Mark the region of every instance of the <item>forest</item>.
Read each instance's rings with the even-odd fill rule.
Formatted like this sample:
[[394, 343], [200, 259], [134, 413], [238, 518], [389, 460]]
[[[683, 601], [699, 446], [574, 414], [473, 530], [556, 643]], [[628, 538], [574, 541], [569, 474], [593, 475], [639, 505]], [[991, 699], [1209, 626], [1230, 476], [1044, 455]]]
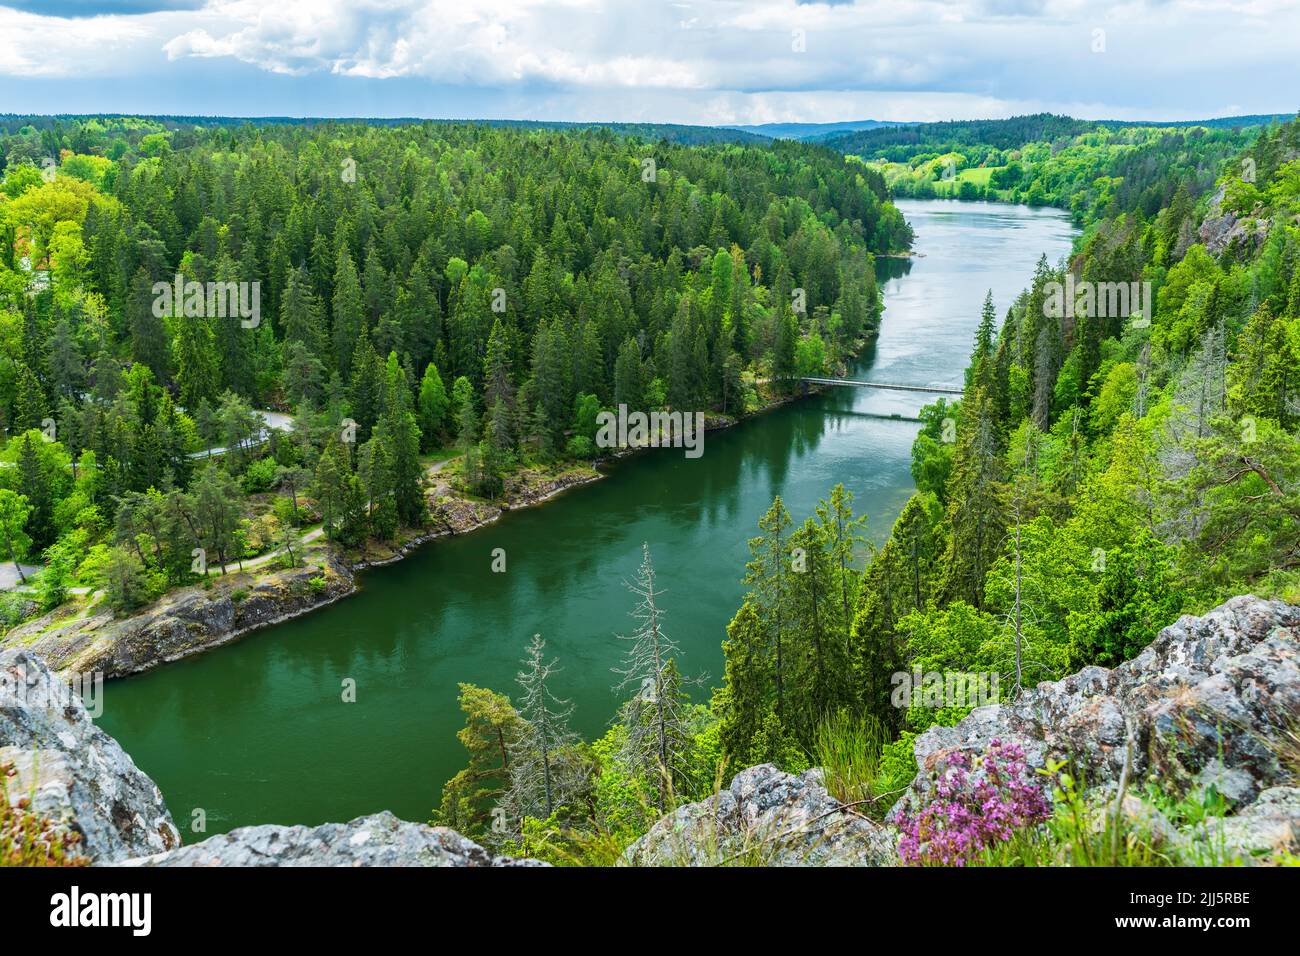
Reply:
[[[738, 418], [791, 395], [800, 377], [840, 369], [881, 321], [873, 258], [906, 253], [912, 233], [890, 197], [910, 188], [898, 169], [984, 169], [1007, 198], [1068, 207], [1084, 229], [1068, 261], [1041, 262], [1005, 315], [985, 299], [960, 399], [928, 405], [911, 453], [915, 491], [878, 548], [843, 484], [829, 488], [811, 515], [793, 515], [777, 497], [749, 540], [745, 598], [725, 631], [722, 681], [707, 687], [661, 625], [671, 608], [646, 547], [626, 605], [634, 624], [617, 678], [623, 702], [596, 740], [578, 739], [542, 638], [523, 648], [517, 687], [460, 686], [466, 766], [444, 785], [430, 816], [495, 850], [565, 864], [611, 864], [665, 812], [712, 794], [739, 769], [766, 762], [792, 772], [824, 767], [832, 793], [878, 817], [913, 776], [915, 734], [970, 712], [919, 698], [897, 707], [891, 673], [994, 672], [1002, 699], [1090, 664], [1112, 666], [1135, 655], [1181, 613], [1200, 611], [1242, 591], [1300, 601], [1300, 121], [1245, 128], [1070, 126], [1050, 117], [1007, 138], [920, 139], [892, 158], [798, 143], [677, 142], [632, 130], [450, 124], [192, 124], [137, 117], [0, 119], [0, 416], [0, 555], [32, 581], [0, 599], [7, 624], [98, 594], [124, 615], [174, 588], [212, 580], [197, 551], [222, 572], [263, 555], [293, 565], [309, 529], [345, 550], [396, 538], [428, 521], [424, 484], [430, 466], [455, 457], [466, 493], [491, 500], [514, 468], [595, 459], [596, 415], [618, 405]], [[1154, 290], [1152, 315], [1049, 306], [1068, 273], [1071, 285], [1137, 284]], [[260, 317], [209, 309], [202, 294], [159, 308], [159, 291], [177, 281], [256, 286]], [[291, 417], [291, 429], [271, 428], [268, 413]]]
[[1082, 225], [1119, 211], [1140, 211], [1148, 220], [1173, 201], [1177, 190], [1199, 195], [1217, 181], [1227, 160], [1241, 153], [1275, 117], [1241, 117], [1239, 123], [1199, 125], [1093, 122], [1043, 114], [1006, 120], [926, 124], [900, 129], [884, 129], [829, 139], [827, 144], [856, 156], [884, 175], [894, 196], [954, 198], [1025, 203], [1034, 206], [1055, 206], [1069, 210]]
[[[878, 174], [825, 149], [790, 143], [680, 145], [650, 127], [553, 129], [540, 124], [193, 123], [144, 117], [0, 118], [0, 408], [6, 440], [0, 455], [1, 554], [37, 594], [8, 592], [0, 601], [8, 625], [100, 589], [121, 613], [259, 555], [292, 565], [310, 528], [345, 549], [399, 537], [427, 520], [422, 482], [429, 463], [459, 456], [467, 494], [492, 498], [514, 468], [593, 459], [597, 412], [619, 405], [741, 416], [793, 389], [795, 377], [833, 368], [870, 336], [880, 313], [872, 256], [906, 251], [911, 235]], [[256, 315], [222, 307], [214, 289], [257, 304]]]
[[[1068, 262], [1040, 262], [1028, 285], [1004, 316], [985, 300], [960, 401], [929, 405], [912, 450], [915, 490], [881, 548], [870, 548], [844, 486], [833, 487], [811, 516], [791, 515], [779, 497], [756, 528], [743, 576], [749, 593], [726, 630], [724, 678], [707, 699], [662, 624], [672, 602], [655, 583], [654, 557], [647, 548], [628, 608], [637, 625], [623, 667], [625, 701], [599, 740], [580, 742], [568, 729], [569, 709], [548, 684], [557, 665], [537, 639], [524, 656], [517, 696], [464, 684], [461, 695], [468, 764], [446, 787], [434, 818], [511, 851], [563, 864], [608, 864], [673, 806], [714, 795], [738, 769], [768, 762], [793, 773], [820, 766], [834, 795], [879, 819], [917, 772], [911, 741], [932, 724], [953, 725], [970, 711], [915, 696], [898, 707], [889, 675], [901, 672], [986, 672], [998, 675], [1001, 699], [1092, 664], [1110, 667], [1132, 658], [1181, 613], [1200, 613], [1237, 593], [1300, 599], [1300, 121], [1263, 127], [1237, 155], [1212, 131], [1190, 130], [1178, 142], [1186, 161], [1156, 166], [1165, 176], [1110, 191], [1104, 206], [1082, 205], [1085, 228]], [[1157, 295], [1152, 317], [1088, 309], [1060, 316], [1046, 303], [1068, 272], [1081, 283], [1150, 283]], [[1062, 820], [1033, 852], [1040, 863], [1079, 851], [1078, 806], [1066, 794]], [[1150, 793], [1173, 819], [1201, 819], [1214, 809]], [[1006, 863], [1008, 856], [966, 847], [967, 865]], [[1111, 172], [1146, 168], [1120, 150], [1110, 155]], [[1128, 841], [1102, 856], [1113, 864], [1137, 855]], [[903, 835], [904, 858], [925, 863], [923, 848]], [[1137, 195], [1159, 195], [1163, 204], [1149, 213]]]

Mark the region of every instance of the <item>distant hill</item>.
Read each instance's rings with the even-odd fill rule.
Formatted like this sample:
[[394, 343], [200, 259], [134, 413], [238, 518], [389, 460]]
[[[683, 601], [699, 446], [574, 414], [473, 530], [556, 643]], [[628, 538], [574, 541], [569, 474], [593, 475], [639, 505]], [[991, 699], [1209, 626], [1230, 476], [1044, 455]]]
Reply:
[[455, 125], [482, 125], [494, 127], [552, 129], [607, 129], [616, 135], [652, 140], [662, 139], [681, 145], [703, 145], [727, 142], [755, 145], [770, 141], [773, 137], [753, 133], [739, 128], [648, 123], [543, 121], [503, 119], [431, 119], [414, 117], [378, 118], [355, 117], [347, 118], [272, 116], [250, 117], [122, 114], [117, 113], [36, 115], [0, 113], [0, 131], [13, 132], [27, 124], [39, 130], [54, 128], [61, 123], [93, 119], [132, 118], [154, 122], [167, 129], [200, 127], [277, 126], [315, 126], [327, 124], [358, 124], [387, 127], [424, 124]]
[[836, 134], [902, 125], [906, 124], [893, 121], [860, 120], [830, 123], [772, 123], [753, 125], [738, 125], [723, 127], [776, 139], [794, 139], [808, 141], [817, 141]]
[[1042, 113], [996, 120], [967, 120], [878, 126], [832, 134], [819, 139], [821, 143], [842, 152], [866, 155], [878, 155], [892, 147], [932, 147], [944, 150], [979, 144], [1005, 149], [1013, 149], [1032, 142], [1051, 141], [1063, 137], [1072, 137], [1100, 128], [1112, 129], [1130, 127], [1188, 127], [1229, 128], [1265, 125], [1292, 119], [1294, 114], [1262, 114], [1188, 121], [1081, 120], [1066, 116]]

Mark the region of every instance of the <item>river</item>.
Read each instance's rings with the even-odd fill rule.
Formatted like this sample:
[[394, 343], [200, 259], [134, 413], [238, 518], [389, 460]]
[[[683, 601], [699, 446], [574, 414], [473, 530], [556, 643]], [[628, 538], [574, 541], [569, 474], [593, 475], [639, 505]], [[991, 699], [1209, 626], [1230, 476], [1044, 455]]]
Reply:
[[[553, 689], [574, 703], [573, 728], [589, 739], [603, 732], [618, 703], [612, 670], [627, 646], [615, 634], [631, 630], [632, 597], [622, 585], [637, 569], [642, 541], [650, 544], [668, 613], [665, 626], [680, 646], [682, 671], [720, 682], [725, 627], [740, 603], [748, 540], [777, 493], [800, 523], [836, 482], [843, 482], [869, 517], [868, 536], [879, 544], [913, 489], [909, 465], [916, 422], [872, 416], [914, 416], [928, 396], [837, 387], [705, 438], [702, 458], [687, 460], [681, 450], [659, 450], [618, 462], [604, 479], [464, 537], [437, 541], [396, 564], [363, 573], [361, 593], [320, 612], [254, 633], [229, 646], [106, 686], [101, 724], [158, 784], [187, 841], [255, 823], [317, 824], [389, 809], [403, 819], [426, 820], [444, 782], [464, 765], [456, 684], [467, 681], [512, 694], [519, 660], [533, 632], [542, 634], [561, 667]], [[1076, 231], [1061, 210], [946, 200], [899, 200], [899, 206], [916, 231], [915, 259], [877, 262], [886, 308], [879, 336], [853, 368], [849, 378], [917, 385], [960, 385], [986, 290], [992, 288], [999, 319], [1028, 282], [1040, 253], [1053, 262], [1068, 252]], [[194, 811], [206, 815], [207, 834], [190, 833]], [[506, 572], [492, 572], [492, 551], [505, 549]], [[342, 702], [344, 680], [355, 680], [356, 702]]]

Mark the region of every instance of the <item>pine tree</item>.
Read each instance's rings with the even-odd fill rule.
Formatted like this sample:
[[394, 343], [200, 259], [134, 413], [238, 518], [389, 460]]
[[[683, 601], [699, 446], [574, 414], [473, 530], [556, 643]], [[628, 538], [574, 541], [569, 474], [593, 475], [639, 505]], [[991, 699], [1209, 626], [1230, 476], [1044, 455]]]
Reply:
[[21, 434], [31, 429], [41, 429], [42, 424], [48, 413], [48, 404], [44, 389], [33, 370], [23, 362], [18, 368], [18, 380], [12, 421], [14, 434]]
[[355, 266], [346, 246], [339, 246], [333, 280], [334, 293], [332, 313], [333, 317], [332, 341], [336, 366], [344, 376], [350, 376], [358, 339], [364, 328], [364, 305], [360, 283]]
[[359, 444], [369, 440], [373, 428], [378, 421], [381, 410], [383, 383], [383, 372], [382, 361], [372, 345], [368, 333], [363, 332], [357, 341], [351, 364], [351, 378], [349, 396], [352, 418], [357, 422], [357, 440]]
[[324, 354], [321, 308], [313, 290], [310, 278], [303, 267], [288, 270], [285, 292], [281, 298], [279, 324], [285, 342], [299, 342], [317, 356]]
[[216, 340], [209, 320], [201, 315], [186, 317], [178, 322], [174, 348], [176, 371], [176, 379], [180, 392], [180, 401], [186, 408], [194, 408], [202, 401], [213, 401], [219, 393], [220, 385]]
[[523, 722], [507, 696], [467, 683], [460, 683], [458, 703], [465, 715], [465, 725], [456, 736], [469, 753], [469, 764], [444, 785], [439, 809], [433, 822], [472, 836], [482, 835], [493, 822], [493, 810], [505, 793], [509, 782], [510, 754], [524, 728]]
[[964, 600], [978, 608], [982, 607], [984, 578], [997, 553], [1003, 525], [1001, 502], [1006, 469], [1002, 457], [1002, 440], [985, 394], [978, 386], [963, 401], [963, 414], [959, 425], [952, 473], [948, 486], [948, 519], [951, 535], [945, 559], [947, 566], [944, 595], [947, 600]]
[[73, 331], [71, 323], [64, 317], [56, 323], [49, 345], [48, 363], [52, 387], [56, 396], [63, 399], [74, 400], [78, 398], [84, 387], [85, 373], [81, 348]]
[[386, 446], [391, 461], [393, 494], [397, 516], [401, 523], [409, 527], [419, 526], [426, 510], [421, 484], [424, 471], [419, 458], [420, 432], [412, 406], [411, 397], [404, 370], [399, 364], [396, 353], [390, 353], [386, 363], [384, 377], [384, 410], [377, 428], [377, 433]]
[[[203, 537], [204, 546], [210, 554], [216, 554], [223, 575], [228, 555], [235, 550], [236, 534], [242, 516], [239, 506], [241, 495], [237, 481], [215, 462], [208, 462], [198, 474], [193, 484], [194, 506], [198, 525]], [[236, 557], [242, 560], [242, 555], [236, 553]]]
[[643, 410], [643, 387], [640, 349], [635, 339], [629, 336], [620, 347], [615, 364], [614, 381], [614, 405], [626, 405], [629, 410]]
[[158, 381], [168, 381], [167, 339], [162, 319], [154, 315], [154, 295], [152, 291], [153, 284], [142, 265], [132, 281], [130, 306], [131, 326], [131, 353], [134, 360], [148, 367]]
[[792, 519], [778, 495], [769, 510], [758, 522], [763, 534], [749, 540], [751, 557], [744, 580], [750, 587], [749, 602], [753, 604], [766, 630], [771, 654], [775, 696], [775, 712], [778, 719], [785, 718], [785, 682], [787, 661], [784, 653], [790, 619], [790, 558], [787, 533]]
[[992, 377], [996, 326], [996, 317], [991, 288], [987, 293], [981, 311], [981, 318], [976, 335], [975, 346], [967, 379], [967, 385], [976, 380], [987, 389]]
[[419, 396], [419, 421], [424, 445], [426, 449], [434, 446], [440, 434], [444, 431], [450, 408], [450, 400], [441, 377], [435, 364], [431, 362], [425, 369], [421, 382]]
[[337, 525], [343, 516], [346, 505], [347, 480], [351, 473], [346, 451], [336, 435], [332, 434], [326, 443], [316, 467], [312, 488], [312, 495], [320, 512], [325, 535], [332, 540], [336, 539], [338, 532]]
[[792, 387], [796, 374], [795, 355], [799, 334], [796, 316], [787, 306], [783, 305], [777, 319], [777, 331], [772, 360], [772, 376], [787, 391]]

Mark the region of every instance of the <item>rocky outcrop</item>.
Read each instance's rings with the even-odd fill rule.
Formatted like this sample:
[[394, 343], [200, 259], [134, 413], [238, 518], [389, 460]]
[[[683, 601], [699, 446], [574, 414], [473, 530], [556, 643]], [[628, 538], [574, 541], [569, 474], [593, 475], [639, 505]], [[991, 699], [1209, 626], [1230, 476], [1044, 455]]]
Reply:
[[244, 827], [185, 847], [157, 786], [133, 762], [112, 737], [95, 727], [85, 704], [42, 659], [27, 650], [0, 650], [0, 799], [27, 806], [29, 812], [50, 822], [55, 833], [76, 834], [75, 852], [96, 865], [175, 866], [539, 866], [544, 864], [496, 856], [452, 830], [402, 821], [386, 811], [338, 825]]
[[918, 737], [913, 748], [920, 770], [905, 797], [891, 810], [891, 818], [922, 803], [955, 752], [983, 753], [994, 738], [1022, 746], [1031, 766], [1042, 767], [1049, 761], [1071, 761], [1089, 788], [1117, 783], [1128, 759], [1131, 782], [1150, 776], [1175, 795], [1203, 792], [1212, 786], [1242, 821], [1252, 819], [1247, 811], [1263, 791], [1293, 783], [1297, 771], [1297, 718], [1300, 714], [1300, 608], [1242, 595], [1199, 617], [1185, 616], [1163, 630], [1137, 657], [1113, 669], [1090, 666], [1060, 681], [1042, 683], [1013, 702], [978, 708], [954, 727], [933, 727]]
[[240, 828], [182, 848], [127, 861], [128, 866], [159, 867], [273, 867], [318, 866], [351, 867], [360, 866], [455, 867], [547, 866], [540, 862], [493, 855], [474, 842], [452, 830], [399, 820], [387, 811], [339, 824], [331, 823], [315, 827], [266, 825]]
[[0, 650], [0, 766], [2, 790], [0, 797], [15, 805], [26, 799], [32, 812], [51, 821], [58, 830], [79, 834], [78, 853], [101, 863], [178, 848], [181, 839], [157, 787], [110, 736], [94, 726], [82, 700], [65, 685], [40, 658], [24, 650]]
[[1207, 216], [1202, 222], [1198, 232], [1198, 238], [1212, 256], [1220, 257], [1224, 252], [1235, 248], [1244, 254], [1253, 253], [1267, 238], [1271, 228], [1270, 219], [1250, 216], [1239, 218], [1231, 211], [1225, 211], [1222, 207], [1226, 189], [1221, 187], [1212, 199]]
[[506, 476], [501, 496], [493, 502], [472, 498], [453, 486], [451, 479], [440, 471], [432, 474], [425, 490], [429, 516], [429, 529], [405, 541], [391, 553], [377, 558], [368, 557], [356, 566], [377, 566], [399, 560], [417, 548], [438, 538], [469, 533], [495, 523], [508, 511], [535, 506], [575, 487], [599, 480], [603, 476], [593, 468], [577, 467], [554, 476], [539, 469], [526, 469]]
[[765, 763], [739, 772], [728, 787], [711, 799], [683, 806], [660, 820], [625, 852], [624, 863], [639, 866], [701, 866], [734, 865], [789, 866], [879, 866], [896, 864], [895, 839], [891, 832], [839, 802], [825, 790], [819, 769], [794, 776]]
[[127, 618], [116, 618], [110, 610], [68, 617], [68, 609], [58, 610], [15, 628], [0, 639], [0, 648], [23, 648], [42, 656], [55, 670], [65, 674], [101, 674], [106, 678], [123, 676], [223, 644], [256, 629], [287, 620], [350, 595], [355, 589], [354, 576], [349, 566], [325, 550], [313, 564], [264, 576], [232, 574], [216, 579], [211, 588], [188, 587], [169, 593], [151, 606]]

